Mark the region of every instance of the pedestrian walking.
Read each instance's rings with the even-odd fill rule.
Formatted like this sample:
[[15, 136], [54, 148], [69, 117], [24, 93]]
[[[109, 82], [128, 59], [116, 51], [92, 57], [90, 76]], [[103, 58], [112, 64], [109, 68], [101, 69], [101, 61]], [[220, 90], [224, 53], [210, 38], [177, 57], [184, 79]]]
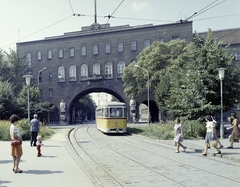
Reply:
[[221, 152], [217, 146], [217, 141], [216, 144], [211, 144], [211, 141], [215, 140], [214, 139], [214, 131], [215, 125], [214, 125], [212, 116], [208, 115], [206, 117], [205, 115], [206, 125], [206, 129], [205, 144], [205, 149], [203, 153], [202, 154], [203, 156], [207, 156], [208, 146], [210, 143], [211, 145], [211, 146], [215, 148], [218, 151], [214, 154], [221, 154]]
[[214, 129], [214, 140], [216, 140], [218, 145], [219, 145], [219, 149], [223, 148], [224, 147], [221, 143], [217, 135], [217, 128], [216, 130], [217, 125], [217, 121], [215, 120], [214, 119], [211, 115], [212, 121], [213, 119]]
[[233, 143], [235, 142], [239, 142], [239, 138], [240, 134], [238, 124], [239, 126], [239, 120], [238, 120], [236, 112], [232, 112], [234, 113], [231, 113], [231, 118], [232, 126], [227, 128], [227, 130], [233, 129], [232, 130], [232, 132], [230, 136], [230, 140], [231, 142], [229, 147], [226, 148], [231, 149], [233, 148]]
[[40, 126], [40, 121], [36, 118], [38, 117], [37, 114], [34, 114], [33, 118], [30, 123], [30, 131], [31, 135], [30, 146], [36, 146], [37, 138]]
[[183, 137], [184, 137], [182, 125], [181, 126], [180, 119], [178, 118], [176, 118], [175, 123], [174, 129], [175, 131], [175, 136], [174, 141], [176, 145], [176, 149], [175, 153], [179, 153], [179, 147], [181, 146], [184, 150], [185, 152], [186, 146], [183, 146], [181, 142], [183, 142]]
[[22, 154], [23, 156], [22, 143], [22, 139], [20, 135], [19, 129], [16, 126], [18, 122], [20, 119], [18, 115], [14, 114], [10, 116], [10, 120], [11, 124], [10, 128], [11, 144], [11, 155], [13, 158], [13, 172], [16, 173], [22, 173], [22, 171], [23, 170], [19, 169], [19, 165]]

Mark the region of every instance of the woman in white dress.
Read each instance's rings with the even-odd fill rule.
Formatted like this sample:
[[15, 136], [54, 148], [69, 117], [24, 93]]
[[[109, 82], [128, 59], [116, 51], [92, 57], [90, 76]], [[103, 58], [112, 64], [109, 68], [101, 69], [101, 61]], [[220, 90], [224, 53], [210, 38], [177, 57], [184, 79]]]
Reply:
[[183, 133], [183, 129], [182, 126], [180, 122], [180, 120], [181, 119], [177, 118], [176, 119], [175, 123], [176, 121], [174, 128], [175, 132], [175, 136], [174, 141], [176, 145], [176, 149], [175, 153], [179, 153], [179, 147], [181, 146], [184, 150], [185, 152], [186, 146], [183, 146], [181, 142], [183, 142], [183, 135], [184, 137]]

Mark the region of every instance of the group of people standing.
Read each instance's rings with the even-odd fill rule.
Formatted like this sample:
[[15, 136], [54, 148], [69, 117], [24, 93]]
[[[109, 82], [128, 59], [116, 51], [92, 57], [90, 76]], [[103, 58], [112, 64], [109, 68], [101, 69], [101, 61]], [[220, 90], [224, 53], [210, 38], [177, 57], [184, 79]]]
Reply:
[[[216, 149], [215, 155], [216, 154], [221, 154], [221, 153], [220, 149], [224, 147], [223, 146], [219, 140], [217, 136], [217, 131], [216, 129], [217, 123], [211, 115], [206, 115], [205, 118], [206, 122], [206, 126], [205, 145], [204, 151], [202, 154], [203, 156], [207, 156], [208, 149], [210, 148], [210, 145]], [[239, 124], [239, 120], [238, 120], [236, 112], [232, 112], [234, 113], [231, 113], [231, 127], [228, 127], [227, 130], [233, 129], [232, 130], [232, 132], [230, 136], [230, 146], [226, 148], [231, 149], [233, 149], [233, 143], [235, 142], [239, 142], [240, 135]], [[176, 153], [179, 153], [179, 149], [181, 146], [184, 150], [184, 152], [186, 148], [187, 147], [182, 144], [184, 135], [183, 132], [183, 128], [180, 122], [180, 119], [176, 117], [174, 129], [175, 131], [175, 136], [174, 140], [176, 147]], [[219, 146], [219, 147], [217, 146], [218, 144]]]
[[[14, 114], [10, 116], [10, 120], [11, 124], [10, 128], [11, 146], [11, 148], [10, 153], [13, 158], [13, 169], [12, 169], [14, 173], [21, 173], [23, 172], [19, 167], [20, 160], [22, 155], [23, 155], [22, 142], [22, 140], [19, 129], [18, 129], [17, 125], [20, 118], [18, 115]], [[38, 134], [40, 127], [40, 121], [36, 118], [38, 117], [35, 113], [30, 123], [30, 136], [31, 134], [30, 146], [36, 146], [38, 151], [38, 152], [37, 156], [41, 156], [40, 149], [42, 143], [41, 138]], [[20, 142], [16, 145], [11, 142], [17, 142], [14, 140], [18, 140]], [[38, 137], [38, 142], [37, 140]]]

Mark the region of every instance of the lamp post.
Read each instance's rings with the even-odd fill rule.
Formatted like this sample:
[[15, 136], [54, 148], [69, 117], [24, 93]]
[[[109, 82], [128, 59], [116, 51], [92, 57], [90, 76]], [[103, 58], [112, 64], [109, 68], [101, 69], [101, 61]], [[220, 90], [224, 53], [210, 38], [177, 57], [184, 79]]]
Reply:
[[148, 80], [148, 94], [147, 98], [148, 102], [148, 125], [150, 125], [149, 118], [150, 118], [150, 114], [149, 109], [150, 108], [149, 101], [149, 74], [148, 70], [136, 64], [135, 63], [135, 67], [137, 67], [147, 72]]
[[39, 77], [41, 72], [47, 68], [45, 66], [44, 68], [38, 71], [38, 77], [37, 75], [38, 79], [38, 91], [39, 89]]
[[220, 138], [223, 139], [224, 139], [224, 133], [223, 118], [223, 103], [222, 88], [222, 82], [224, 78], [224, 76], [225, 70], [228, 68], [219, 68], [217, 69], [219, 73], [220, 84], [220, 88], [221, 102], [221, 119], [220, 134]]
[[29, 92], [31, 91], [29, 91], [31, 79], [32, 77], [32, 75], [24, 75], [23, 78], [24, 76], [26, 80], [26, 84], [28, 88], [27, 95], [28, 93], [28, 124], [30, 121], [30, 109], [29, 96]]

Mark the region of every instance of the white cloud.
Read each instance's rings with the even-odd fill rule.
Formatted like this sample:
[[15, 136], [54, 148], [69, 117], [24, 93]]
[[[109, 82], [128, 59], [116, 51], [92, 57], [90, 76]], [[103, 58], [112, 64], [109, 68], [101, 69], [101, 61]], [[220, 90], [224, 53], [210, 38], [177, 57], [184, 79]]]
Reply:
[[148, 5], [148, 3], [144, 2], [139, 3], [135, 2], [133, 2], [132, 7], [132, 9], [136, 12], [138, 12], [145, 9]]

